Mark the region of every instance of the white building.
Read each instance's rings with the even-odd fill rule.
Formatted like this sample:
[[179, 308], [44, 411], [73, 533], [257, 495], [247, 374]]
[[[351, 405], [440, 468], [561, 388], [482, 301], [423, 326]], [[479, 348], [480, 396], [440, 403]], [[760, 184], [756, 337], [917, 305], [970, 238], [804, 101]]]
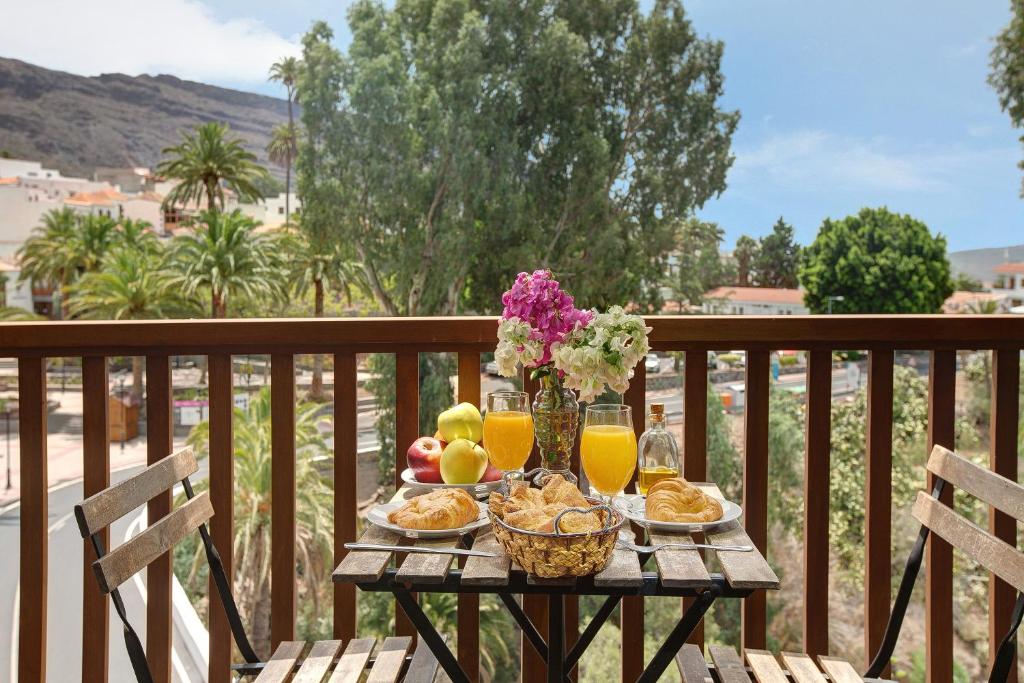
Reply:
[[4, 279], [4, 305], [21, 308], [28, 311], [34, 311], [34, 304], [31, 283], [26, 282], [19, 284], [20, 268], [14, 259], [0, 259], [0, 272]]
[[798, 289], [745, 287], [724, 286], [714, 289], [704, 294], [703, 312], [707, 314], [752, 315], [800, 315], [809, 314], [809, 309], [803, 303], [804, 292]]
[[998, 295], [1005, 300], [1006, 308], [1013, 309], [1024, 306], [1024, 263], [1007, 262], [996, 266], [994, 270], [995, 278], [992, 292]]

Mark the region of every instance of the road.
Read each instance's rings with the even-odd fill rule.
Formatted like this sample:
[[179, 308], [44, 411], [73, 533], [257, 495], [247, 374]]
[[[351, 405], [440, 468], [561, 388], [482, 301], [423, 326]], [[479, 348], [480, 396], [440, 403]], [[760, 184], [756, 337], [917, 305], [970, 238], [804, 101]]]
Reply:
[[[73, 506], [84, 497], [81, 482], [56, 487], [49, 495], [49, 573], [48, 582], [47, 681], [81, 681], [81, 648], [82, 632], [81, 613], [83, 578], [83, 544], [73, 514]], [[0, 680], [16, 680], [16, 661], [12, 661], [12, 653], [16, 653], [19, 587], [19, 534], [20, 506], [7, 507], [0, 516], [0, 547], [6, 548], [0, 566]], [[110, 606], [110, 682], [117, 683], [135, 681], [124, 644], [121, 623]], [[122, 594], [131, 623], [145, 643], [144, 571], [122, 586]], [[175, 681], [205, 681], [203, 665], [192, 658], [182, 645], [186, 637], [175, 625], [174, 635], [173, 669]], [[111, 528], [111, 546], [122, 543], [134, 521], [133, 534], [138, 532], [138, 519], [145, 509], [141, 508], [117, 521]], [[110, 480], [114, 483], [138, 472], [141, 466], [112, 473]], [[205, 460], [200, 472], [193, 476], [194, 482], [204, 478]]]

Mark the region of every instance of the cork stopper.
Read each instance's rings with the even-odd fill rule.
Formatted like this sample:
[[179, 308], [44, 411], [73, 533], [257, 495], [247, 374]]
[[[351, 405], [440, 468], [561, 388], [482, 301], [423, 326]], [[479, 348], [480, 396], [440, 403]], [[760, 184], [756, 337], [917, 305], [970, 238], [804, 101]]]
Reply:
[[660, 403], [652, 403], [650, 407], [651, 414], [661, 416], [664, 414], [664, 404]]

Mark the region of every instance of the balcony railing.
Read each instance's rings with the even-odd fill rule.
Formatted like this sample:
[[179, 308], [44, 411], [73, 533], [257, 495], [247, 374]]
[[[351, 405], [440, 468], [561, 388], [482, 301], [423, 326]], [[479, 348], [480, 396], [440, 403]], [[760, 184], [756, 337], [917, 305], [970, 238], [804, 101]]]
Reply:
[[[149, 462], [154, 462], [172, 451], [172, 395], [170, 358], [176, 354], [209, 356], [210, 443], [210, 492], [215, 510], [211, 532], [218, 547], [231, 548], [233, 520], [232, 421], [232, 354], [271, 355], [272, 447], [272, 643], [295, 637], [296, 590], [295, 408], [294, 355], [314, 353], [333, 354], [335, 363], [334, 560], [344, 556], [342, 545], [356, 536], [356, 353], [377, 352], [396, 354], [396, 443], [407, 444], [418, 436], [418, 352], [452, 352], [458, 354], [459, 400], [480, 401], [480, 353], [494, 349], [496, 327], [493, 318], [458, 318], [25, 323], [0, 324], [0, 357], [18, 358], [22, 488], [18, 670], [21, 681], [45, 680], [47, 644], [47, 424], [45, 358], [83, 357], [84, 487], [87, 496], [108, 486], [110, 478], [107, 403], [107, 357], [146, 356]], [[742, 501], [747, 532], [763, 551], [768, 540], [768, 410], [771, 350], [808, 350], [804, 526], [803, 647], [811, 654], [828, 652], [831, 354], [834, 349], [865, 349], [869, 351], [865, 544], [865, 650], [872, 654], [882, 638], [891, 602], [891, 479], [894, 351], [929, 350], [928, 443], [953, 447], [956, 350], [992, 349], [991, 468], [1016, 480], [1020, 349], [1024, 346], [1024, 318], [1009, 316], [650, 317], [654, 350], [685, 352], [683, 447], [685, 477], [706, 480], [707, 351], [721, 349], [746, 350]], [[953, 680], [952, 548], [932, 535], [926, 561], [926, 659], [930, 680]], [[171, 680], [171, 558], [165, 555], [148, 569], [146, 647], [157, 681]], [[110, 609], [93, 584], [91, 547], [85, 544], [83, 616], [83, 680], [106, 681]], [[458, 659], [468, 672], [479, 672], [477, 597], [461, 595], [458, 613]], [[210, 681], [228, 680], [232, 637], [221, 611], [210, 614]], [[764, 593], [746, 599], [742, 608], [741, 646], [755, 648], [766, 646], [766, 603]], [[990, 581], [989, 651], [1008, 628], [1013, 603], [1012, 589], [999, 580]], [[334, 635], [351, 639], [357, 632], [354, 587], [334, 585]], [[643, 598], [626, 598], [620, 611], [623, 644], [643, 642]], [[622, 647], [622, 680], [633, 680], [643, 668], [642, 647]], [[640, 364], [625, 400], [643, 415], [646, 378]], [[990, 526], [1005, 541], [1015, 543], [1015, 523], [1004, 515], [992, 512]], [[522, 650], [524, 680], [538, 680], [539, 659], [526, 647]], [[149, 502], [150, 524], [171, 510], [170, 495]], [[544, 603], [527, 597], [526, 608], [541, 625]], [[395, 630], [412, 635], [410, 624], [399, 617]], [[398, 448], [396, 474], [404, 468], [404, 451]], [[569, 603], [566, 615], [571, 624], [579, 612]], [[231, 554], [224, 554], [225, 565], [231, 573]]]

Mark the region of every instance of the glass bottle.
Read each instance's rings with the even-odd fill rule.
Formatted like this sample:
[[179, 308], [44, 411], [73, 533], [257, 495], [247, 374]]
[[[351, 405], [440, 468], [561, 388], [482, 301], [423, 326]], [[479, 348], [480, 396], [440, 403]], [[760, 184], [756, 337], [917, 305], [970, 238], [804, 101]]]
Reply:
[[638, 469], [637, 490], [642, 495], [646, 495], [648, 489], [655, 483], [663, 479], [678, 477], [680, 472], [679, 453], [675, 437], [665, 428], [664, 404], [655, 403], [650, 406], [650, 428], [642, 434], [637, 445]]

